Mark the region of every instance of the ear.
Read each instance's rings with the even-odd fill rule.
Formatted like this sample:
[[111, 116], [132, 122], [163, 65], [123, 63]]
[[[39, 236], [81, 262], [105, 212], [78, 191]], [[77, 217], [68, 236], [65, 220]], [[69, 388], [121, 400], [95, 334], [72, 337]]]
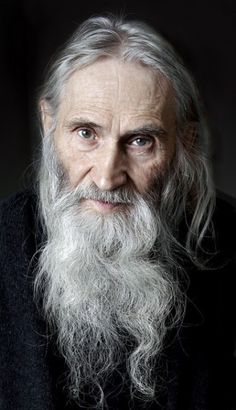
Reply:
[[49, 105], [47, 101], [43, 99], [44, 100], [41, 100], [39, 104], [40, 110], [41, 120], [44, 132], [44, 135], [46, 135], [49, 133], [53, 123], [50, 109]]
[[182, 138], [184, 146], [186, 146], [187, 149], [190, 149], [195, 146], [197, 136], [198, 132], [198, 123], [193, 121], [192, 121], [190, 122], [189, 122], [185, 125], [183, 130], [182, 133]]

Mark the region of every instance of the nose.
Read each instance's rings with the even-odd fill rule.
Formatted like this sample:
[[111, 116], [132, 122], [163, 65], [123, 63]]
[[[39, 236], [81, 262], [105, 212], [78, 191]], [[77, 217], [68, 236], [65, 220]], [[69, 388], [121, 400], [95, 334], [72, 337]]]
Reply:
[[118, 145], [114, 144], [110, 144], [109, 146], [104, 147], [100, 152], [96, 154], [96, 158], [94, 158], [94, 165], [90, 172], [90, 176], [93, 182], [102, 190], [106, 191], [115, 189], [126, 184], [127, 180], [127, 173], [124, 153]]

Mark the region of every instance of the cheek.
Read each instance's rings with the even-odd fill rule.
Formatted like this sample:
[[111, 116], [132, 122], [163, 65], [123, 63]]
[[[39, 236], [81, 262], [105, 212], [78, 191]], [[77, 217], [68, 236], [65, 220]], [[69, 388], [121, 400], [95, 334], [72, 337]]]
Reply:
[[70, 183], [72, 187], [76, 187], [84, 178], [89, 172], [90, 168], [89, 163], [89, 161], [85, 153], [81, 154], [81, 153], [78, 155], [73, 155], [69, 156], [67, 161], [67, 166]]
[[140, 194], [144, 194], [148, 192], [151, 188], [156, 180], [162, 176], [164, 172], [164, 168], [159, 165], [161, 164], [155, 163], [151, 165], [149, 164], [145, 167], [139, 168], [133, 171], [133, 174], [131, 175], [131, 179], [135, 186], [137, 190]]
[[70, 184], [74, 189], [83, 178], [89, 170], [89, 164], [90, 162], [88, 157], [87, 159], [87, 153], [81, 152], [77, 149], [71, 144], [70, 145], [68, 140], [66, 144], [63, 140], [57, 139], [55, 143], [56, 148], [59, 161], [62, 165], [68, 178]]
[[144, 163], [135, 164], [134, 168], [130, 168], [130, 177], [132, 181], [135, 185], [137, 190], [142, 194], [144, 194], [148, 192], [156, 181], [163, 178], [165, 172], [169, 167], [169, 165], [173, 156], [169, 151], [165, 151], [163, 150], [161, 154], [149, 161], [145, 161]]

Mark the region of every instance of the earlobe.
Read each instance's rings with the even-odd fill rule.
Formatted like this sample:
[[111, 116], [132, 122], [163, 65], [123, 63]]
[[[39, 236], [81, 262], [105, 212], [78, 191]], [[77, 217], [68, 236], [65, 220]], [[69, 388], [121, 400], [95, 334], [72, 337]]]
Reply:
[[50, 132], [52, 125], [52, 117], [50, 112], [50, 108], [46, 100], [41, 100], [39, 105], [40, 109], [41, 120], [44, 132], [44, 135], [46, 135]]

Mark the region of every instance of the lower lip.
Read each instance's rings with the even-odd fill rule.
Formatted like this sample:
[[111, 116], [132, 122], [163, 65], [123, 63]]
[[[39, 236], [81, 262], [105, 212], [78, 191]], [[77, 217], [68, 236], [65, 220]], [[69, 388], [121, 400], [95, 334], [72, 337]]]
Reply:
[[89, 203], [98, 210], [100, 211], [107, 212], [113, 211], [118, 209], [119, 208], [120, 208], [125, 205], [123, 204], [118, 203], [104, 202], [102, 201], [89, 199], [85, 201]]

